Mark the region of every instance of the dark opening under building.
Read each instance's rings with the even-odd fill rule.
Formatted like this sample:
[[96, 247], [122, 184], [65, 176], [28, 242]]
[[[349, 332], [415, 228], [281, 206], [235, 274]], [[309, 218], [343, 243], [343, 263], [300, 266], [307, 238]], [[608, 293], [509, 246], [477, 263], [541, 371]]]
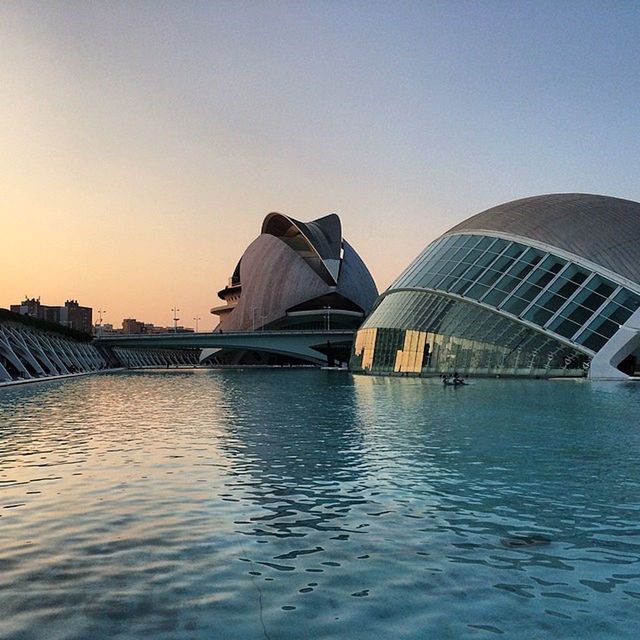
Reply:
[[624, 378], [638, 374], [640, 359], [640, 203], [616, 198], [583, 194], [552, 194], [521, 199], [491, 208], [462, 222], [431, 243], [376, 302], [375, 308], [357, 333], [351, 363], [352, 370], [367, 373], [430, 375], [457, 372], [462, 374], [549, 377], [564, 376], [602, 378]]

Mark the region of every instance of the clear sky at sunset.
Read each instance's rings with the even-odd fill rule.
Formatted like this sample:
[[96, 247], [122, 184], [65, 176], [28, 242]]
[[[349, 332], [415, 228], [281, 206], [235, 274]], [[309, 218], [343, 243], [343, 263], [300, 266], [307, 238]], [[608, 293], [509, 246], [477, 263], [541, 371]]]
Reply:
[[245, 247], [257, 236], [264, 214], [276, 210], [306, 221], [334, 211], [342, 217], [344, 233], [368, 265], [382, 290], [427, 243], [458, 221], [498, 203], [539, 193], [580, 191], [640, 200], [640, 4], [631, 1], [471, 2], [177, 2], [35, 2], [3, 0], [0, 7], [0, 306], [6, 307], [28, 295], [56, 305], [69, 298], [108, 311], [104, 320], [118, 326], [124, 316], [169, 325], [174, 304], [180, 308], [181, 323], [193, 327], [193, 317], [201, 317], [201, 329], [215, 325], [209, 310]]

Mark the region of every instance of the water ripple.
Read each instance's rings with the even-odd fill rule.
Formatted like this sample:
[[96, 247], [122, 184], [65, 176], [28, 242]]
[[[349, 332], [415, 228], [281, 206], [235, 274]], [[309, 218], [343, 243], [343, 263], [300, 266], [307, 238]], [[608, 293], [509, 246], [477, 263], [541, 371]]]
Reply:
[[424, 380], [359, 378], [316, 371], [193, 372], [120, 374], [0, 390], [0, 637], [9, 639], [72, 638], [331, 638], [476, 638], [503, 635], [526, 640], [545, 637], [635, 638], [640, 611], [640, 432], [637, 426], [640, 388], [630, 386], [481, 380], [455, 396]]

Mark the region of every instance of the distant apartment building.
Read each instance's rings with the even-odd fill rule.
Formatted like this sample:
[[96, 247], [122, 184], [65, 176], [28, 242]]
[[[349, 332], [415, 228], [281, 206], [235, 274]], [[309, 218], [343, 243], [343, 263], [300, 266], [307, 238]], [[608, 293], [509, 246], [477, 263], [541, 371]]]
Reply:
[[123, 333], [122, 329], [114, 328], [112, 323], [103, 323], [101, 324], [96, 324], [94, 327], [94, 335], [101, 337], [104, 336], [118, 335]]
[[144, 322], [138, 321], [134, 318], [125, 318], [122, 322], [122, 333], [129, 335], [140, 334], [147, 333], [146, 326]]
[[37, 298], [26, 298], [20, 304], [10, 305], [10, 310], [15, 313], [26, 315], [38, 319], [57, 323], [63, 326], [88, 333], [92, 332], [92, 308], [79, 305], [78, 300], [66, 300], [64, 306], [51, 306], [42, 304], [39, 297]]
[[145, 323], [134, 318], [123, 319], [122, 326], [122, 333], [126, 335], [135, 335], [144, 334], [153, 335], [176, 332], [181, 333], [186, 333], [193, 332], [193, 328], [186, 328], [182, 326], [175, 327], [166, 327], [156, 326], [152, 323]]

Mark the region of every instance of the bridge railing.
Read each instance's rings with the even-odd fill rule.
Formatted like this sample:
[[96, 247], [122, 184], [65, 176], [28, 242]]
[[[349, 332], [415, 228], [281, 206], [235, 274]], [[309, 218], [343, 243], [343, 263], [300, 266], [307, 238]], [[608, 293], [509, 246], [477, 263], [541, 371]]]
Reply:
[[188, 338], [224, 336], [272, 335], [352, 335], [356, 331], [343, 329], [331, 330], [311, 330], [259, 330], [212, 332], [171, 332], [148, 334], [117, 334], [99, 335], [95, 336], [95, 340], [120, 340], [127, 339], [138, 340], [142, 339], [167, 338], [188, 339]]

